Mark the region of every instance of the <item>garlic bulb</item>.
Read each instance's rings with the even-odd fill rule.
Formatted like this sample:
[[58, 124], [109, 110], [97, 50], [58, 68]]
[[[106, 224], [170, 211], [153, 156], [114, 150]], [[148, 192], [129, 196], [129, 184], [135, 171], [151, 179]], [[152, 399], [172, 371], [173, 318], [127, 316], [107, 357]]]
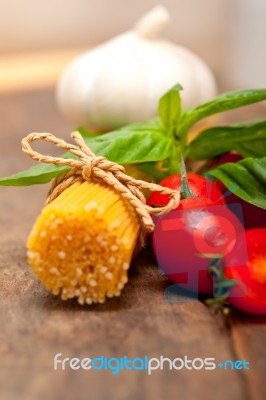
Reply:
[[157, 6], [142, 18], [135, 26], [133, 30], [120, 35], [92, 50], [82, 54], [75, 59], [67, 66], [58, 83], [56, 96], [58, 105], [63, 115], [77, 125], [98, 129], [110, 129], [134, 122], [140, 122], [153, 117], [157, 114], [158, 101], [161, 95], [177, 83], [181, 83], [184, 89], [181, 93], [184, 107], [191, 107], [213, 98], [216, 94], [216, 86], [214, 78], [210, 70], [202, 60], [190, 51], [185, 48], [163, 40], [157, 40], [155, 36], [169, 20], [169, 14], [163, 6]]

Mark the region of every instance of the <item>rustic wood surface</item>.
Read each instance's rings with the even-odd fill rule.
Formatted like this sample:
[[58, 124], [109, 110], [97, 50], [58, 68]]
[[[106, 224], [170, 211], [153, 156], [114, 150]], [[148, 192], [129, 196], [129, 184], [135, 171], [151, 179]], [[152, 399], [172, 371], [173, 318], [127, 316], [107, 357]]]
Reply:
[[[184, 302], [166, 302], [162, 296], [169, 283], [166, 278], [159, 275], [153, 255], [148, 248], [135, 259], [130, 272], [130, 279], [120, 298], [113, 299], [102, 305], [80, 307], [74, 302], [63, 302], [49, 294], [38, 281], [27, 264], [25, 253], [25, 241], [32, 225], [42, 207], [48, 187], [43, 185], [25, 188], [0, 187], [0, 367], [0, 398], [5, 400], [94, 399], [136, 400], [143, 399], [155, 399], [261, 400], [266, 398], [266, 391], [264, 382], [266, 353], [265, 341], [266, 333], [266, 320], [244, 316], [235, 312], [225, 316], [219, 314], [215, 316], [200, 301]], [[57, 114], [52, 92], [48, 91], [0, 97], [1, 118], [0, 149], [0, 176], [6, 176], [32, 164], [20, 151], [20, 141], [24, 135], [32, 131], [50, 131], [66, 139], [72, 127]], [[226, 371], [218, 368], [213, 371], [155, 371], [150, 377], [143, 371], [123, 371], [114, 376], [108, 371], [53, 371], [53, 358], [56, 353], [61, 353], [66, 357], [124, 356], [135, 357], [149, 356], [180, 357], [215, 357], [218, 362], [228, 359], [245, 359], [250, 361], [251, 371]], [[243, 113], [242, 119], [262, 115], [263, 110], [253, 106]], [[237, 114], [229, 113], [226, 119], [233, 120]]]

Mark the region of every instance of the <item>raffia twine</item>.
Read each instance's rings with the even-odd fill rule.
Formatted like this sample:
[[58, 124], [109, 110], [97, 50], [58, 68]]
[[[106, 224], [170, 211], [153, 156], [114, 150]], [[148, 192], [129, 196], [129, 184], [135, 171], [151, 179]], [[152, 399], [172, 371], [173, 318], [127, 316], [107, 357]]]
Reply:
[[[76, 182], [93, 181], [100, 183], [104, 182], [115, 190], [131, 205], [136, 212], [139, 218], [141, 228], [139, 237], [138, 248], [141, 248], [145, 244], [146, 236], [154, 230], [154, 224], [151, 215], [163, 215], [178, 207], [180, 200], [180, 192], [152, 183], [141, 180], [137, 180], [130, 176], [126, 175], [124, 167], [101, 156], [96, 156], [86, 144], [79, 132], [75, 131], [71, 135], [76, 145], [68, 143], [50, 133], [31, 133], [24, 138], [21, 143], [23, 152], [30, 156], [34, 160], [44, 163], [70, 167], [71, 169], [57, 177], [53, 182], [47, 198], [46, 204], [50, 203], [66, 189]], [[46, 141], [53, 144], [60, 148], [69, 152], [78, 158], [77, 159], [53, 157], [48, 155], [44, 155], [32, 149], [30, 143], [38, 140]], [[157, 192], [169, 196], [170, 200], [166, 206], [153, 208], [147, 205], [145, 197], [141, 191], [148, 189], [152, 192]]]

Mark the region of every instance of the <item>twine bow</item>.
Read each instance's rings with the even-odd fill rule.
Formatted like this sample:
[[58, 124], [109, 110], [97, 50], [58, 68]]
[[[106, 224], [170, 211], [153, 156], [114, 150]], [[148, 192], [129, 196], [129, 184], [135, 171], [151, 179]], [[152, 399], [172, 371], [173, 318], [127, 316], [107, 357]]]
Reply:
[[[137, 180], [132, 177], [125, 174], [125, 170], [123, 166], [110, 161], [104, 157], [95, 155], [86, 144], [79, 132], [73, 132], [71, 136], [76, 144], [70, 144], [49, 133], [31, 133], [22, 140], [22, 150], [34, 160], [44, 163], [70, 167], [71, 169], [55, 179], [51, 188], [47, 200], [48, 204], [67, 188], [78, 181], [92, 180], [98, 182], [104, 182], [112, 187], [116, 191], [120, 193], [122, 197], [126, 199], [135, 210], [140, 220], [141, 227], [140, 244], [142, 246], [148, 233], [152, 232], [154, 228], [154, 224], [151, 215], [153, 214], [160, 215], [165, 214], [179, 206], [180, 198], [180, 193], [174, 190], [141, 180]], [[41, 140], [55, 144], [56, 146], [73, 154], [78, 159], [66, 158], [61, 158], [44, 155], [32, 149], [30, 142]], [[170, 201], [166, 206], [153, 208], [146, 204], [146, 200], [142, 192], [145, 188], [153, 192], [157, 192], [170, 197]]]

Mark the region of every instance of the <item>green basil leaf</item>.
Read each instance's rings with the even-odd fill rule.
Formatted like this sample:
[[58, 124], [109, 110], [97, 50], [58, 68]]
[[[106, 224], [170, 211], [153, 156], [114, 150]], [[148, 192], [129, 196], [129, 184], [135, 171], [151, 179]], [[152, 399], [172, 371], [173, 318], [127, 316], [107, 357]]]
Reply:
[[252, 89], [248, 90], [244, 90], [236, 91], [225, 93], [217, 97], [211, 101], [198, 106], [198, 107], [184, 111], [181, 117], [179, 130], [181, 135], [185, 135], [192, 126], [199, 121], [209, 116], [251, 104], [265, 100], [266, 100], [266, 89]]
[[266, 119], [228, 126], [223, 126], [211, 128], [204, 131], [195, 139], [189, 145], [187, 154], [189, 158], [196, 160], [210, 159], [216, 156], [233, 150], [236, 151], [245, 157], [262, 157], [266, 155]]
[[207, 175], [212, 176], [222, 181], [232, 193], [249, 203], [261, 208], [266, 209], [266, 157], [256, 159], [251, 157], [240, 161], [237, 163], [227, 163], [220, 166], [213, 170], [208, 171]]
[[93, 138], [99, 134], [101, 133], [95, 132], [91, 132], [87, 130], [87, 129], [82, 126], [81, 126], [76, 129], [76, 130], [80, 132], [80, 133], [83, 137], [84, 138]]
[[173, 139], [167, 136], [158, 122], [154, 121], [145, 124], [133, 124], [112, 132], [92, 138], [85, 139], [86, 144], [98, 155], [104, 156], [111, 161], [123, 164], [128, 164], [146, 162], [162, 160], [168, 157], [171, 152], [171, 149], [173, 145]]
[[[145, 124], [133, 124], [116, 131], [94, 137], [84, 137], [85, 142], [91, 149], [96, 154], [100, 156], [104, 156], [110, 160], [122, 164], [128, 164], [155, 161], [161, 160], [167, 158], [171, 152], [173, 144], [173, 140], [165, 135], [165, 132], [163, 132], [158, 121], [151, 121]], [[46, 183], [69, 169], [68, 167], [44, 164], [38, 164], [24, 171], [6, 178], [0, 179], [0, 185], [11, 186], [29, 185]], [[62, 157], [66, 158], [73, 157], [69, 152]]]
[[45, 164], [41, 163], [31, 167], [28, 169], [13, 175], [6, 177], [0, 179], [0, 185], [5, 186], [25, 186], [37, 184], [44, 184], [50, 182], [54, 178], [65, 172], [70, 169], [69, 167], [52, 165], [53, 164]]
[[177, 84], [167, 92], [160, 98], [159, 103], [158, 112], [162, 123], [169, 132], [175, 133], [177, 129], [178, 123], [181, 113], [182, 106], [181, 103], [180, 91], [183, 90], [182, 86], [179, 84]]
[[131, 123], [133, 124], [126, 125], [114, 131], [109, 132], [109, 134], [117, 131], [121, 132], [122, 131], [128, 132], [129, 131], [145, 131], [150, 130], [148, 131], [154, 130], [159, 131], [157, 130], [162, 130], [162, 127], [159, 118], [153, 118], [153, 119], [140, 123]]

